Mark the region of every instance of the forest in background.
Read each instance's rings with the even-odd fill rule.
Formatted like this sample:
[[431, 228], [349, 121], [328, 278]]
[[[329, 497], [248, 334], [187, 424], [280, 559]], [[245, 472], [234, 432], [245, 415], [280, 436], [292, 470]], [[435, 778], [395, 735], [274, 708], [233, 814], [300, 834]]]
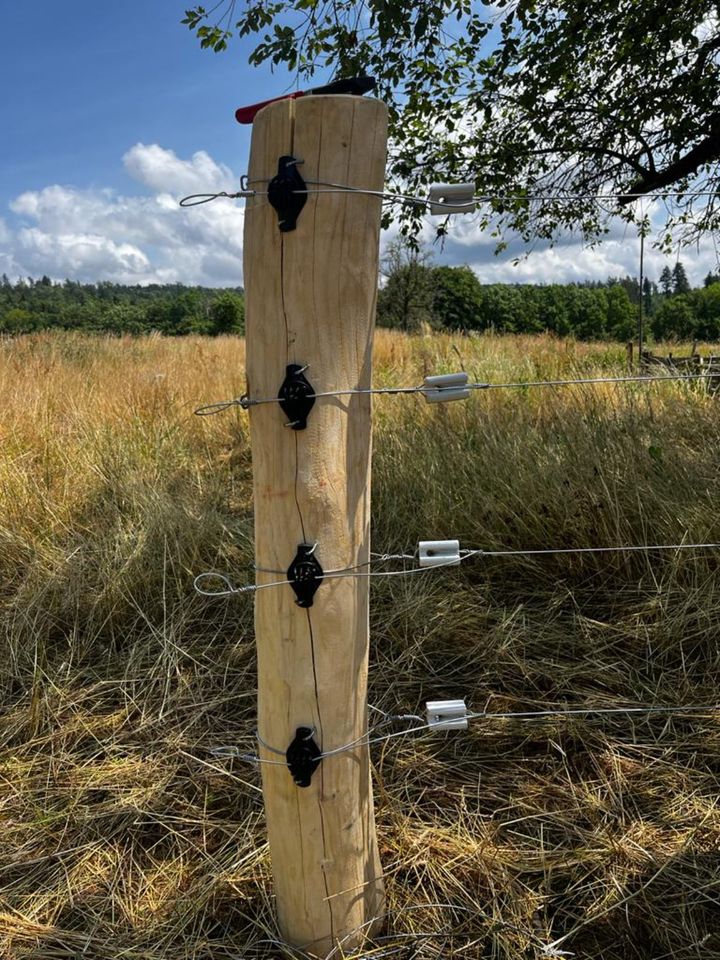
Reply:
[[244, 331], [244, 300], [242, 288], [216, 289], [178, 284], [123, 285], [106, 281], [95, 284], [83, 284], [70, 280], [58, 283], [45, 276], [38, 280], [24, 277], [13, 284], [4, 274], [0, 280], [0, 334], [16, 335], [55, 328], [75, 331], [135, 335], [156, 331], [166, 335], [206, 334], [217, 335]]
[[548, 332], [561, 336], [573, 336], [580, 340], [629, 340], [636, 337], [641, 300], [648, 329], [656, 340], [720, 340], [720, 273], [708, 273], [701, 288], [693, 289], [681, 260], [664, 268], [657, 279], [645, 276], [642, 286], [636, 277], [611, 277], [606, 280], [567, 284], [482, 284], [470, 267], [434, 266], [427, 250], [410, 248], [400, 240], [389, 245], [382, 267], [384, 282], [379, 292], [377, 321], [379, 325], [416, 333], [425, 323], [436, 329], [522, 333]]
[[[570, 284], [482, 284], [470, 266], [434, 266], [427, 252], [410, 248], [398, 241], [390, 244], [383, 264], [377, 314], [377, 325], [413, 333], [428, 328], [436, 330], [521, 333], [545, 332], [585, 340], [630, 340], [636, 335], [641, 299], [649, 331], [656, 340], [720, 340], [720, 273], [708, 273], [701, 288], [692, 289], [680, 259], [672, 269], [667, 265], [656, 280], [646, 277], [641, 286], [637, 278], [628, 276]], [[0, 334], [16, 335], [54, 328], [88, 332], [137, 335], [155, 331], [167, 335], [243, 333], [245, 318], [243, 288], [217, 289], [177, 284], [130, 286], [105, 281], [89, 285], [70, 280], [55, 282], [46, 276], [38, 280], [23, 278], [13, 283], [5, 274], [0, 279]]]

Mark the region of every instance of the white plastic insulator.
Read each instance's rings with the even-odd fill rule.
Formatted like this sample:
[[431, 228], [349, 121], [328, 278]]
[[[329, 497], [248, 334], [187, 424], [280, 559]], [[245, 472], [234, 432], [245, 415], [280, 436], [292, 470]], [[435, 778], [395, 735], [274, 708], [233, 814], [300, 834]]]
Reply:
[[476, 208], [474, 197], [475, 187], [474, 183], [464, 183], [460, 184], [432, 184], [429, 189], [430, 215], [442, 215], [474, 212]]
[[470, 391], [466, 386], [469, 378], [467, 373], [461, 372], [457, 373], [425, 377], [422, 392], [427, 402], [432, 403], [466, 399], [470, 396]]
[[449, 700], [447, 701], [430, 701], [426, 702], [427, 720], [428, 726], [432, 729], [468, 729], [467, 708], [464, 700]]
[[459, 565], [461, 561], [459, 540], [447, 540], [445, 541], [420, 541], [418, 553], [420, 567]]

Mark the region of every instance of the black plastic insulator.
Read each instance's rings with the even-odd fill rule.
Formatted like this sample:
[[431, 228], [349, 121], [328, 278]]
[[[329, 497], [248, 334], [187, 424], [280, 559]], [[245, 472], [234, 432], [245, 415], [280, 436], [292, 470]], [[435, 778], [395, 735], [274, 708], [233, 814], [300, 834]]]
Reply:
[[288, 425], [294, 430], [304, 430], [307, 426], [307, 418], [315, 402], [314, 389], [302, 372], [306, 368], [298, 364], [288, 364], [286, 368], [286, 377], [278, 392], [280, 407], [288, 418]]
[[316, 546], [308, 544], [300, 544], [296, 555], [287, 572], [287, 577], [296, 595], [296, 604], [304, 609], [312, 606], [314, 596], [322, 581], [324, 574], [322, 567], [313, 554]]
[[297, 727], [295, 738], [289, 746], [286, 752], [287, 765], [296, 785], [300, 787], [310, 787], [312, 776], [321, 761], [321, 752], [313, 738], [313, 729], [305, 727]]
[[291, 156], [283, 156], [279, 158], [277, 175], [270, 180], [268, 187], [268, 201], [278, 214], [280, 232], [288, 232], [296, 229], [297, 219], [307, 200], [306, 185], [297, 168], [298, 160]]

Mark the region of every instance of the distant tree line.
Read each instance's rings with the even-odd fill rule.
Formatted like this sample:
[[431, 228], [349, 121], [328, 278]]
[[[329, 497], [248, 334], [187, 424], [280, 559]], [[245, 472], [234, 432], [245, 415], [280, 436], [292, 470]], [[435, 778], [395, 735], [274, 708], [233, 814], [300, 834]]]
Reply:
[[242, 289], [212, 289], [174, 284], [167, 285], [127, 286], [104, 281], [96, 284], [83, 284], [69, 280], [57, 284], [45, 276], [38, 280], [23, 279], [13, 283], [4, 274], [0, 280], [0, 334], [19, 334], [52, 328], [118, 334], [139, 334], [157, 331], [166, 335], [244, 333], [244, 299]]
[[674, 269], [664, 268], [659, 279], [659, 291], [655, 288], [649, 304], [650, 324], [653, 335], [657, 340], [690, 339], [713, 341], [720, 339], [720, 273], [707, 273], [703, 288], [691, 289], [681, 262], [679, 260]]
[[549, 331], [560, 336], [572, 335], [579, 339], [630, 340], [636, 335], [641, 299], [649, 327], [656, 339], [720, 339], [720, 274], [708, 274], [703, 289], [691, 289], [682, 261], [663, 270], [657, 283], [645, 277], [641, 294], [639, 281], [632, 277], [611, 277], [607, 281], [570, 284], [483, 284], [469, 267], [432, 266], [428, 252], [407, 247], [401, 240], [390, 245], [383, 264], [384, 281], [378, 295], [378, 324], [408, 331], [418, 330], [425, 324], [432, 328], [469, 331], [495, 330], [499, 332], [526, 333]]
[[[720, 340], [720, 273], [708, 273], [702, 288], [692, 289], [681, 261], [663, 270], [657, 282], [645, 277], [642, 289], [634, 277], [611, 277], [607, 281], [570, 284], [482, 284], [470, 267], [433, 266], [427, 253], [396, 241], [390, 245], [382, 267], [384, 279], [378, 294], [377, 324], [410, 332], [423, 329], [525, 333], [546, 332], [583, 339], [631, 340], [636, 335], [641, 298], [647, 326], [656, 340]], [[53, 328], [115, 334], [140, 334], [156, 331], [166, 335], [244, 333], [244, 298], [242, 289], [216, 289], [170, 285], [127, 286], [108, 282], [84, 284], [68, 280], [60, 284], [44, 277], [39, 280], [23, 279], [13, 283], [4, 274], [0, 280], [0, 333], [13, 335]]]

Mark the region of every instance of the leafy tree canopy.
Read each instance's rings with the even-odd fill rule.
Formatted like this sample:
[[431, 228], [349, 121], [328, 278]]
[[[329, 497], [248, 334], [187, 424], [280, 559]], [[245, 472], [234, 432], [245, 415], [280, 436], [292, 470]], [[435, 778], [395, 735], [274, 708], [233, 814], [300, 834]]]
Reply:
[[411, 247], [398, 238], [389, 244], [381, 265], [381, 273], [386, 281], [378, 292], [377, 319], [379, 324], [390, 327], [396, 327], [405, 331], [416, 331], [424, 323], [428, 323], [431, 318], [433, 294], [432, 270], [429, 264], [431, 258], [429, 253], [417, 247]]
[[[297, 72], [300, 84], [313, 77], [371, 75], [378, 79], [378, 94], [390, 105], [392, 146], [388, 171], [391, 184], [421, 190], [432, 182], [474, 180], [479, 193], [496, 196], [481, 208], [480, 226], [496, 226], [499, 245], [508, 230], [518, 230], [525, 240], [555, 239], [565, 230], [579, 231], [588, 242], [601, 238], [611, 211], [633, 220], [645, 215], [627, 195], [669, 192], [667, 230], [659, 242], [669, 244], [671, 236], [687, 241], [717, 227], [720, 217], [714, 197], [689, 197], [688, 189], [715, 191], [720, 183], [720, 10], [711, 0], [500, 0], [492, 4], [467, 0], [268, 0], [221, 0], [213, 8], [189, 8], [183, 20], [206, 48], [221, 51], [234, 35], [256, 37], [250, 63], [283, 65]], [[420, 214], [404, 207], [401, 216], [409, 219]], [[599, 202], [586, 196], [600, 194], [612, 197]]]

